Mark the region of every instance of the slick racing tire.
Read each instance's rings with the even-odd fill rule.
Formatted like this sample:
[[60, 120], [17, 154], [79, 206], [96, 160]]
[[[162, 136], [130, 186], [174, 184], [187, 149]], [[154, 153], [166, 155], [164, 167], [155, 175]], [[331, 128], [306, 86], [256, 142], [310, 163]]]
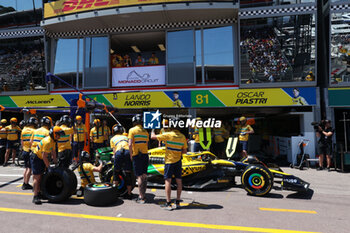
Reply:
[[271, 190], [273, 186], [273, 177], [270, 171], [266, 168], [262, 166], [258, 165], [251, 165], [253, 166], [248, 166], [244, 171], [241, 177], [241, 181], [244, 188], [248, 193], [249, 194], [255, 196], [263, 196], [269, 193]]
[[49, 202], [61, 202], [67, 200], [75, 191], [77, 187], [77, 180], [76, 176], [72, 170], [66, 168], [58, 167], [53, 169], [49, 172], [44, 174], [42, 178], [41, 185], [41, 191], [43, 196], [47, 198]]
[[106, 206], [110, 205], [114, 203], [118, 200], [118, 193], [117, 188], [113, 187], [111, 183], [106, 182], [104, 183], [97, 183], [89, 184], [85, 187], [84, 192], [84, 201], [87, 205], [94, 206]]
[[[126, 176], [124, 171], [122, 171], [122, 172], [119, 176], [120, 181], [117, 187], [116, 187], [118, 191], [118, 194], [121, 196], [125, 195], [127, 193], [127, 189], [125, 181], [125, 176]], [[104, 181], [105, 182], [113, 183], [113, 171], [111, 168], [106, 174]], [[136, 178], [133, 171], [132, 173], [131, 171], [131, 176], [132, 182], [131, 187], [132, 185], [132, 190], [133, 190], [136, 184]]]

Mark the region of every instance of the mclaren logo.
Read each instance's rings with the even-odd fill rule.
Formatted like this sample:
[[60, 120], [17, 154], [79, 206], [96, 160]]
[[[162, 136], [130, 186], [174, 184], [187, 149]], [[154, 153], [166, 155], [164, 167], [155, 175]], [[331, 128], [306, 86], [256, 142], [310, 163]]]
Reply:
[[25, 104], [51, 104], [54, 100], [54, 98], [51, 98], [47, 100], [27, 100]]
[[127, 75], [126, 80], [120, 80], [117, 82], [121, 84], [130, 83], [153, 83], [158, 82], [159, 79], [152, 79], [150, 74], [146, 73], [142, 74], [142, 75], [138, 73], [134, 70]]

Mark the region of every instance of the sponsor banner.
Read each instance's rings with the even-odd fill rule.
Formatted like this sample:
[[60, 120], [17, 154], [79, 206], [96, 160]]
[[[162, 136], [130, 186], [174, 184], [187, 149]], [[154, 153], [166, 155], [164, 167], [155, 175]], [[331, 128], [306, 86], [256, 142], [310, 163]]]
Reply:
[[120, 93], [108, 94], [104, 94], [105, 97], [114, 107], [119, 108], [170, 108], [174, 106], [173, 100], [168, 97], [163, 91], [158, 91], [160, 92], [138, 92]]
[[69, 105], [67, 101], [60, 95], [35, 95], [33, 96], [11, 96], [11, 98], [15, 103], [18, 107], [35, 107], [52, 106], [69, 107]]
[[211, 90], [211, 93], [219, 99], [225, 106], [229, 107], [242, 106], [248, 107], [263, 106], [303, 106], [316, 105], [316, 88], [272, 88], [268, 89], [247, 89], [225, 90]]
[[339, 106], [340, 107], [346, 107], [350, 106], [350, 97], [349, 99], [350, 93], [350, 88], [329, 88], [328, 90], [329, 106], [335, 107]]
[[[239, 89], [217, 90], [203, 90], [165, 91], [124, 92], [105, 94], [89, 94], [90, 97], [99, 102], [122, 109], [137, 108], [199, 108], [222, 107], [242, 107], [277, 106], [311, 106], [316, 105], [316, 88], [312, 87], [304, 88], [278, 88], [256, 89]], [[71, 101], [78, 98], [78, 94], [64, 94], [60, 95], [45, 95], [23, 96], [0, 96], [0, 105], [7, 107], [34, 107], [53, 106], [68, 107]], [[350, 106], [350, 101], [348, 97], [350, 94], [350, 89], [341, 88], [343, 89], [329, 89], [329, 101], [331, 106]]]
[[146, 86], [154, 86], [165, 85], [165, 66], [143, 66], [141, 67], [136, 67], [114, 68], [112, 70], [112, 87], [123, 87]]
[[184, 0], [58, 0], [44, 4], [44, 18], [48, 18], [53, 17], [82, 12], [102, 9], [107, 8], [136, 5], [147, 4], [165, 3], [170, 2], [184, 2]]

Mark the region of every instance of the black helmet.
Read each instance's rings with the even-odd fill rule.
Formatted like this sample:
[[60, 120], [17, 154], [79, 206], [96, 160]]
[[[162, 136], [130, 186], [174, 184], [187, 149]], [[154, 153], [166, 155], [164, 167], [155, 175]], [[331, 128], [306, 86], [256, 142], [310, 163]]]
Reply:
[[37, 118], [35, 117], [30, 117], [27, 123], [28, 125], [32, 125], [36, 127], [38, 124], [39, 123]]
[[89, 161], [90, 159], [90, 154], [86, 151], [82, 151], [80, 155], [81, 160], [84, 161]]
[[142, 123], [142, 118], [141, 114], [135, 114], [137, 115], [133, 116], [132, 121], [132, 123], [136, 124], [137, 123]]
[[114, 134], [121, 134], [125, 132], [125, 130], [123, 126], [119, 124], [115, 124], [112, 128]]
[[71, 125], [72, 121], [72, 119], [67, 115], [65, 115], [61, 117], [60, 120], [60, 124]]
[[23, 129], [27, 124], [27, 121], [23, 120], [19, 123], [19, 127]]
[[45, 116], [40, 120], [40, 122], [42, 126], [46, 126], [51, 127], [52, 123], [49, 117]]

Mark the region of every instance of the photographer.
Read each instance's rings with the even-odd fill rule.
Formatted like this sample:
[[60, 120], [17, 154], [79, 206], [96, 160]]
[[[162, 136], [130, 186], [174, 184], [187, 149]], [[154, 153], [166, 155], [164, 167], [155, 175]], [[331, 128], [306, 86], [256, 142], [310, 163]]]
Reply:
[[324, 158], [326, 155], [327, 164], [327, 168], [329, 172], [330, 170], [332, 154], [332, 137], [334, 133], [334, 131], [331, 126], [331, 121], [329, 120], [325, 120], [321, 122], [321, 123], [318, 127], [318, 133], [320, 134], [320, 138], [318, 142], [320, 156], [319, 157], [319, 168], [316, 170], [323, 170], [323, 166]]

